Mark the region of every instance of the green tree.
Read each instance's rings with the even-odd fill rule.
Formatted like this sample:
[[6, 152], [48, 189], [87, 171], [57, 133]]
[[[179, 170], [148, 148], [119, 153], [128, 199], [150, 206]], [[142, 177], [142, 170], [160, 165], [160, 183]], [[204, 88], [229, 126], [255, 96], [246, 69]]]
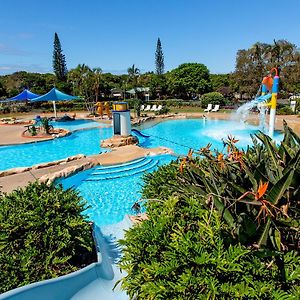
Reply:
[[174, 69], [167, 74], [167, 78], [168, 86], [169, 90], [174, 97], [179, 98], [191, 98], [205, 93], [210, 91], [211, 87], [210, 79], [209, 75], [209, 71], [205, 65], [198, 63], [185, 63]]
[[136, 96], [137, 94], [137, 89], [136, 89], [138, 85], [138, 79], [140, 75], [140, 69], [134, 66], [136, 65], [134, 63], [131, 68], [130, 66], [127, 70], [128, 74], [128, 81], [133, 87], [135, 91]]
[[66, 63], [65, 56], [62, 52], [61, 44], [57, 33], [55, 31], [54, 40], [53, 60], [53, 69], [55, 74], [58, 79], [62, 81], [66, 81], [67, 77], [67, 72], [68, 74]]
[[2, 83], [1, 81], [0, 83], [0, 99], [6, 97], [7, 96], [7, 92], [5, 88]]
[[201, 106], [202, 108], [206, 108], [209, 103], [213, 104], [214, 105], [218, 104], [222, 106], [227, 104], [226, 101], [226, 99], [221, 93], [217, 92], [209, 92], [211, 93], [207, 93], [201, 96], [200, 101], [201, 99]]
[[155, 55], [156, 75], [162, 75], [164, 72], [164, 55], [162, 50], [162, 46], [161, 43], [160, 38], [158, 38], [157, 43], [157, 45]]
[[102, 69], [98, 67], [99, 68], [93, 68], [92, 71], [92, 89], [94, 93], [95, 97], [95, 101], [98, 102], [99, 97], [100, 93], [101, 83]]
[[296, 46], [288, 41], [284, 40], [274, 40], [273, 44], [269, 44], [257, 42], [248, 49], [238, 50], [236, 58], [236, 67], [233, 75], [237, 83], [237, 90], [241, 95], [246, 94], [249, 98], [253, 98], [259, 91], [262, 79], [272, 68], [277, 67], [280, 73], [281, 94], [296, 91], [299, 86], [298, 82], [296, 78], [299, 78], [300, 72], [299, 61], [300, 53]]

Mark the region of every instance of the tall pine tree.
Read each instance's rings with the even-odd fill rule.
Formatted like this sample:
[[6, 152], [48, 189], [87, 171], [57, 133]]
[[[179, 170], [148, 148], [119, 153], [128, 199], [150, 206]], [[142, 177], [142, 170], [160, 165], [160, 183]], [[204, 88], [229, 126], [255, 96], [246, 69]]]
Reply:
[[157, 42], [157, 46], [155, 55], [156, 73], [156, 74], [161, 75], [164, 73], [164, 57], [161, 44], [160, 38], [158, 38]]
[[61, 44], [57, 33], [55, 31], [54, 41], [53, 60], [53, 69], [56, 76], [59, 80], [64, 81], [66, 80], [67, 76], [67, 68], [65, 59], [65, 55], [62, 53]]

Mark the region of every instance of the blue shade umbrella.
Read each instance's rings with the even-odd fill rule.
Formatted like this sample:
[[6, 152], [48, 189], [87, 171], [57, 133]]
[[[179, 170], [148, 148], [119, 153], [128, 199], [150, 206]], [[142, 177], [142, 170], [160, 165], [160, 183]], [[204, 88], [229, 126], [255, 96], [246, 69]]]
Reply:
[[69, 95], [62, 92], [55, 88], [52, 88], [49, 92], [45, 94], [38, 97], [34, 98], [30, 100], [31, 102], [48, 101], [52, 101], [53, 103], [54, 112], [55, 118], [57, 117], [56, 106], [55, 102], [58, 101], [67, 101], [76, 100], [80, 99], [80, 97]]
[[1, 100], [1, 102], [5, 102], [22, 101], [27, 101], [40, 96], [40, 95], [33, 93], [29, 90], [28, 89], [24, 89], [21, 93], [11, 98], [5, 99], [6, 100]]

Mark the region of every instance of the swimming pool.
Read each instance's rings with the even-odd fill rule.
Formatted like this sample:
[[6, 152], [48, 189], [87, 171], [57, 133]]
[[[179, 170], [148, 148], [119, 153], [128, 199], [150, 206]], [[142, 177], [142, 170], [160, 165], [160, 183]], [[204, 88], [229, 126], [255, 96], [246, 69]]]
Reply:
[[[164, 146], [172, 149], [177, 154], [185, 155], [190, 148], [198, 150], [210, 143], [212, 144], [212, 149], [222, 150], [223, 146], [222, 139], [226, 139], [229, 134], [230, 134], [240, 141], [236, 145], [242, 148], [252, 144], [252, 140], [250, 135], [256, 133], [259, 128], [255, 126], [233, 121], [225, 120], [183, 119], [178, 119], [176, 120], [172, 120], [164, 121], [148, 128], [147, 129], [147, 124], [139, 126], [143, 133], [150, 136], [150, 138], [139, 138], [141, 146], [149, 148], [153, 147]], [[274, 134], [274, 139], [279, 142], [282, 138], [282, 134], [277, 131]]]
[[100, 147], [100, 140], [108, 138], [112, 136], [112, 128], [94, 128], [94, 129], [79, 131], [75, 132], [68, 136], [48, 141], [34, 143], [0, 147], [0, 170], [3, 170], [11, 168], [31, 166], [35, 164], [53, 161], [66, 158], [67, 157], [79, 154], [83, 154], [88, 155], [97, 154], [103, 151], [107, 151], [108, 150]]
[[[218, 148], [220, 151], [223, 147], [222, 138], [226, 138], [228, 134], [233, 134], [239, 141], [236, 146], [245, 147], [251, 143], [250, 133], [256, 133], [259, 127], [253, 126], [246, 126], [238, 122], [222, 120], [206, 120], [204, 123], [203, 119], [183, 119], [179, 120], [170, 120], [159, 123], [147, 129], [147, 123], [139, 128], [146, 134], [150, 135], [150, 138], [139, 138], [141, 146], [149, 148], [160, 146], [164, 146], [173, 149], [176, 154], [187, 154], [189, 148], [198, 149], [205, 147], [208, 143], [212, 143], [213, 148]], [[112, 136], [112, 128], [95, 128], [74, 132], [69, 136], [49, 141], [27, 144], [0, 147], [0, 170], [19, 167], [31, 166], [35, 164], [57, 160], [78, 154], [93, 155], [107, 150], [100, 147], [100, 140], [108, 138]], [[278, 142], [282, 138], [282, 134], [275, 132], [274, 137]]]
[[51, 121], [51, 126], [52, 124], [54, 128], [61, 128], [66, 129], [72, 131], [80, 129], [85, 129], [98, 127], [103, 126], [108, 126], [109, 124], [92, 120], [80, 119], [75, 119], [77, 120], [69, 121], [63, 121], [65, 122], [58, 121], [60, 122], [55, 121]]
[[99, 226], [113, 224], [119, 222], [124, 218], [125, 214], [133, 214], [132, 205], [141, 198], [141, 188], [143, 183], [140, 177], [146, 172], [151, 172], [156, 169], [159, 165], [165, 164], [177, 158], [170, 155], [160, 155], [158, 156], [151, 156], [143, 158], [127, 163], [116, 166], [104, 167], [98, 167], [84, 171], [67, 178], [60, 181], [64, 188], [68, 188], [73, 187], [77, 189], [82, 197], [88, 202], [89, 208], [85, 211], [91, 220]]

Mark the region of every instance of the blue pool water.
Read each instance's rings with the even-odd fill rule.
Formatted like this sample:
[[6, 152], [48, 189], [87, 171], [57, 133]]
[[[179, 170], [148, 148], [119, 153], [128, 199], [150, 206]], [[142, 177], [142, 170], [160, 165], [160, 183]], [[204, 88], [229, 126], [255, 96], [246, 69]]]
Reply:
[[147, 157], [125, 164], [110, 168], [105, 168], [97, 167], [77, 174], [61, 181], [64, 188], [75, 187], [83, 198], [87, 201], [90, 206], [86, 212], [90, 219], [100, 226], [117, 223], [123, 219], [126, 214], [135, 214], [132, 210], [132, 205], [141, 198], [140, 192], [142, 184], [141, 176], [146, 172], [151, 172], [160, 165], [168, 163], [176, 157], [169, 155], [161, 155], [159, 156]]
[[[121, 220], [126, 213], [130, 213], [132, 205], [140, 198], [140, 190], [142, 183], [141, 177], [144, 172], [152, 171], [159, 165], [167, 163], [174, 157], [168, 156], [159, 156], [121, 166], [117, 168], [112, 167], [107, 169], [96, 168], [82, 172], [62, 181], [65, 187], [75, 186], [91, 206], [87, 211], [91, 219], [99, 225], [113, 224]], [[150, 148], [160, 146], [165, 146], [173, 149], [176, 154], [186, 154], [190, 148], [198, 150], [212, 142], [212, 147], [222, 150], [223, 146], [222, 139], [226, 139], [227, 135], [231, 134], [240, 140], [236, 145], [243, 148], [251, 143], [250, 134], [257, 132], [258, 128], [254, 126], [248, 126], [235, 122], [220, 120], [206, 120], [205, 122], [201, 119], [166, 120], [151, 127], [147, 124], [140, 128], [145, 134], [150, 135], [150, 138], [139, 138], [141, 146]], [[61, 159], [81, 153], [87, 155], [96, 154], [104, 150], [100, 146], [100, 140], [112, 137], [112, 128], [96, 128], [73, 132], [70, 136], [50, 141], [21, 145], [0, 147], [0, 170], [16, 167], [25, 166]], [[276, 131], [274, 139], [279, 140], [283, 137]]]
[[[259, 130], [257, 126], [247, 125], [237, 122], [225, 120], [208, 120], [204, 121], [203, 119], [180, 119], [178, 120], [174, 120], [164, 121], [149, 128], [147, 128], [147, 124], [140, 128], [143, 133], [150, 136], [150, 138], [139, 138], [141, 146], [149, 148], [163, 146], [173, 149], [176, 154], [186, 154], [190, 148], [198, 150], [210, 143], [212, 144], [212, 148], [216, 148], [221, 151], [223, 147], [222, 139], [226, 139], [229, 134], [230, 134], [240, 141], [236, 145], [241, 148], [244, 148], [253, 143], [250, 135], [255, 133]], [[274, 137], [275, 140], [280, 141], [282, 137], [281, 132], [275, 132]]]
[[58, 122], [52, 121], [51, 124], [52, 125], [56, 128], [63, 128], [72, 131], [76, 130], [81, 129], [93, 128], [103, 126], [107, 126], [107, 124], [91, 120], [79, 119], [77, 119], [72, 121]]
[[[185, 119], [181, 120], [171, 120], [159, 123], [149, 128], [139, 128], [146, 134], [152, 136], [146, 139], [139, 137], [141, 146], [150, 148], [160, 146], [165, 146], [173, 149], [176, 154], [186, 154], [189, 148], [198, 149], [212, 143], [214, 147], [221, 150], [223, 146], [222, 141], [230, 133], [240, 140], [236, 145], [244, 147], [251, 143], [250, 133], [255, 133], [258, 129], [256, 126], [245, 126], [237, 122], [221, 120], [208, 120], [204, 123], [202, 119]], [[96, 128], [73, 133], [70, 136], [50, 141], [46, 141], [37, 143], [0, 147], [0, 170], [10, 169], [9, 168], [29, 166], [39, 163], [62, 159], [72, 155], [81, 154], [89, 155], [98, 153], [104, 151], [100, 147], [100, 140], [108, 138], [112, 136], [112, 128]], [[274, 138], [278, 140], [283, 136], [276, 132]]]
[[53, 161], [66, 158], [67, 157], [79, 154], [91, 155], [101, 153], [99, 152], [108, 150], [100, 147], [100, 140], [108, 138], [112, 136], [112, 128], [94, 128], [94, 129], [75, 132], [69, 136], [48, 141], [20, 145], [6, 146], [0, 147], [0, 170], [3, 170], [16, 167], [20, 167], [31, 166], [35, 164]]

